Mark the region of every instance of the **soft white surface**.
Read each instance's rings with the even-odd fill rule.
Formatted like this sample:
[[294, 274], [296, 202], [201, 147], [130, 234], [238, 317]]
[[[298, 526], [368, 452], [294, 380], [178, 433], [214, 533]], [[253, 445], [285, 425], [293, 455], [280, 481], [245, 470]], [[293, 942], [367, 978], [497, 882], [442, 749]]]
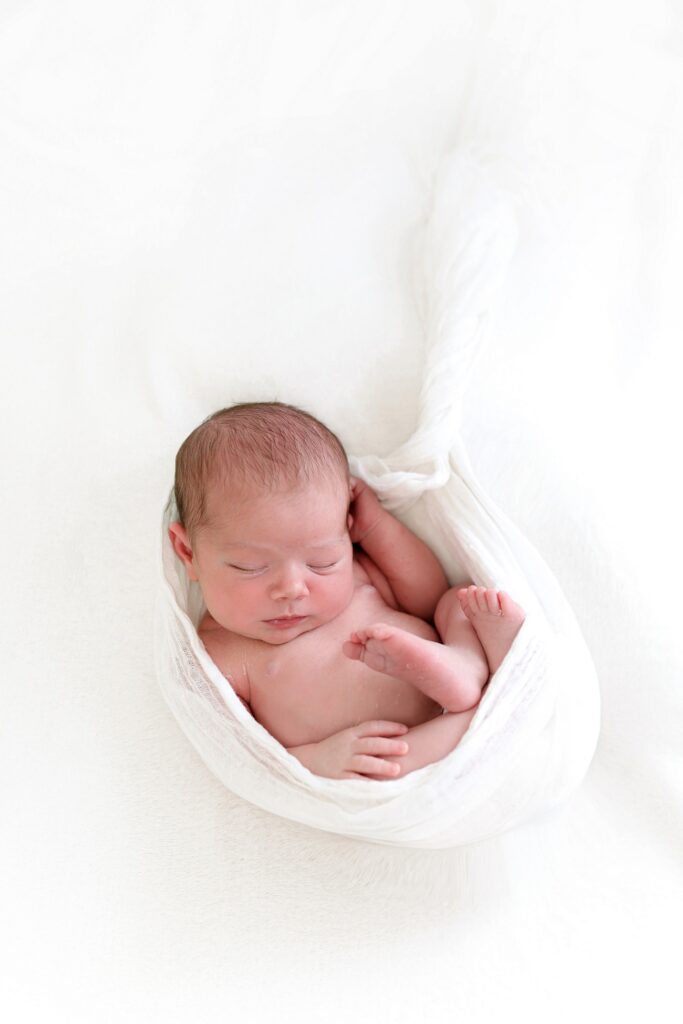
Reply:
[[[679, 1016], [678, 951], [670, 933], [682, 908], [680, 543], [680, 382], [674, 363], [683, 320], [680, 296], [683, 32], [680, 15], [666, 3], [150, 3], [11, 3], [3, 6], [0, 42], [0, 157], [3, 503], [2, 811], [3, 1009], [11, 1020], [128, 1021], [376, 1019], [484, 1022], [523, 1015], [531, 1021]], [[158, 515], [176, 446], [204, 414], [237, 398], [275, 397], [305, 404], [334, 425], [358, 410], [346, 440], [351, 450], [390, 452], [412, 429], [423, 350], [411, 271], [415, 233], [438, 156], [460, 140], [473, 140], [497, 155], [502, 176], [519, 184], [521, 250], [466, 400], [465, 439], [478, 478], [553, 567], [579, 618], [602, 680], [603, 732], [587, 781], [565, 814], [496, 840], [449, 852], [390, 850], [319, 833], [256, 810], [227, 793], [207, 772], [169, 715], [154, 681], [150, 636], [155, 586]]]

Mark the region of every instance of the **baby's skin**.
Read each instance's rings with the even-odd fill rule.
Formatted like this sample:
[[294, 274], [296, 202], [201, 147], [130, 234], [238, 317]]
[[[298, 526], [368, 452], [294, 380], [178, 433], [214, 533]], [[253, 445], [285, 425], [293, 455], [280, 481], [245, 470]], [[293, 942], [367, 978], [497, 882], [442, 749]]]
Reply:
[[265, 494], [208, 495], [211, 527], [195, 539], [194, 548], [180, 523], [170, 525], [171, 541], [192, 579], [199, 581], [207, 608], [198, 632], [209, 654], [255, 719], [312, 772], [331, 778], [394, 778], [441, 759], [455, 747], [470, 724], [489, 678], [498, 669], [524, 619], [524, 613], [506, 593], [475, 586], [450, 588], [438, 560], [423, 542], [382, 507], [372, 489], [352, 477], [350, 494], [331, 484]]

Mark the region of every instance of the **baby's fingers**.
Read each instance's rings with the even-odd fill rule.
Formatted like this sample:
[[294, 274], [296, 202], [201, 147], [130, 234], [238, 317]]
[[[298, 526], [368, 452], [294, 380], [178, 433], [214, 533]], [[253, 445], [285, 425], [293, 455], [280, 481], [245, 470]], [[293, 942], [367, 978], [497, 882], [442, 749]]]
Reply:
[[409, 752], [409, 746], [407, 742], [403, 740], [380, 737], [367, 737], [358, 740], [356, 749], [359, 754], [367, 754], [375, 756], [379, 755], [386, 756], [401, 756]]
[[352, 758], [349, 769], [365, 776], [395, 777], [400, 773], [400, 766], [396, 763], [382, 760], [378, 758], [368, 755], [358, 754]]
[[361, 491], [366, 490], [371, 491], [372, 489], [361, 478], [350, 476], [349, 480], [351, 493], [355, 498]]

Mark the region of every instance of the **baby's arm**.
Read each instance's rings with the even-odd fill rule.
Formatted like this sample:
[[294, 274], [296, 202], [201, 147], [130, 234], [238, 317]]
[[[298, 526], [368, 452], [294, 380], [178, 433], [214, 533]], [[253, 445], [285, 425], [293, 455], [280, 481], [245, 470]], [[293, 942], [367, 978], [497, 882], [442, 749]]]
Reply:
[[400, 777], [446, 757], [457, 745], [466, 731], [479, 705], [462, 712], [446, 713], [410, 729], [402, 737], [408, 745], [408, 752], [399, 758], [389, 755], [384, 760], [400, 764]]
[[442, 759], [454, 749], [466, 731], [475, 712], [474, 707], [463, 712], [444, 714], [410, 729], [400, 723], [386, 722], [368, 722], [342, 731], [322, 741], [286, 749], [313, 773], [325, 777], [342, 779], [367, 778], [380, 781], [404, 775]]
[[403, 723], [383, 721], [370, 721], [346, 729], [318, 742], [287, 748], [289, 752], [313, 773], [324, 777], [341, 779], [358, 778], [368, 778], [382, 779], [399, 775], [401, 771], [400, 765], [409, 748], [402, 738], [409, 731]]
[[439, 598], [448, 590], [448, 581], [436, 557], [426, 544], [382, 507], [374, 492], [362, 481], [353, 477], [351, 514], [353, 518], [351, 529], [351, 540], [358, 543], [386, 577], [401, 609], [426, 620], [432, 620]]

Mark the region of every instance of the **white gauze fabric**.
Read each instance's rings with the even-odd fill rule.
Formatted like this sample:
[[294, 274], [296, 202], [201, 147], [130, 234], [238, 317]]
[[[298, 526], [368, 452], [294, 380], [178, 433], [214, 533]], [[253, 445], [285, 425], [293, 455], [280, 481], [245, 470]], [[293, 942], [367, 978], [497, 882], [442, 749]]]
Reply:
[[526, 619], [503, 662], [491, 680], [465, 736], [446, 758], [397, 780], [332, 780], [313, 775], [249, 714], [206, 651], [195, 630], [206, 608], [197, 584], [189, 580], [168, 539], [168, 525], [177, 517], [172, 491], [164, 512], [162, 526], [162, 578], [156, 615], [155, 652], [159, 684], [175, 718], [210, 770], [234, 793], [275, 814], [321, 829], [375, 842], [416, 847], [439, 848], [470, 843], [508, 829], [565, 801], [585, 775], [596, 746], [599, 728], [599, 693], [594, 667], [572, 611], [545, 562], [477, 484], [458, 431], [464, 391], [486, 318], [505, 278], [518, 238], [513, 204], [474, 156], [463, 152], [444, 159], [436, 179], [432, 206], [418, 260], [426, 332], [425, 367], [417, 426], [411, 438], [388, 457], [350, 457], [351, 469], [377, 492], [384, 505], [421, 535], [439, 556], [451, 582], [473, 582], [507, 591], [526, 610]]

